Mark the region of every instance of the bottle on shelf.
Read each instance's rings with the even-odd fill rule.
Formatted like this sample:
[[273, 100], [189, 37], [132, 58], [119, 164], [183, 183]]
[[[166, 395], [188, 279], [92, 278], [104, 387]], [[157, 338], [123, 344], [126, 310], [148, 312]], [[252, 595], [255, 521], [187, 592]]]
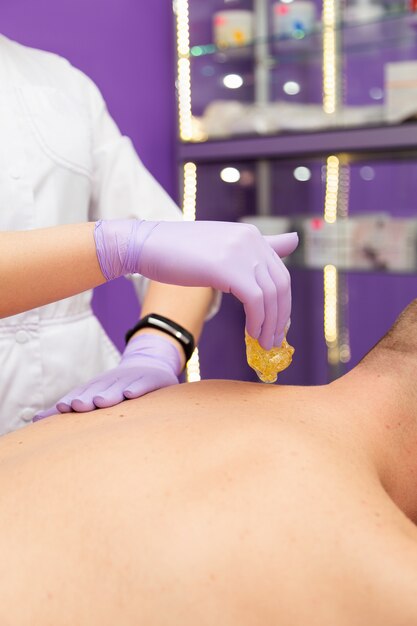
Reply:
[[344, 21], [348, 23], [357, 23], [357, 24], [375, 21], [383, 17], [385, 13], [385, 9], [383, 5], [373, 0], [351, 0], [344, 9]]
[[253, 42], [254, 36], [254, 14], [252, 6], [252, 2], [245, 2], [242, 0], [225, 0], [216, 4], [212, 19], [213, 33], [213, 42], [217, 48], [224, 50], [235, 50], [249, 45]]
[[317, 15], [316, 4], [311, 0], [294, 0], [291, 2], [283, 1], [274, 2], [272, 9], [273, 13], [272, 26], [273, 32], [273, 36], [277, 38], [286, 37], [292, 37], [301, 38], [306, 34], [314, 30], [317, 19]]

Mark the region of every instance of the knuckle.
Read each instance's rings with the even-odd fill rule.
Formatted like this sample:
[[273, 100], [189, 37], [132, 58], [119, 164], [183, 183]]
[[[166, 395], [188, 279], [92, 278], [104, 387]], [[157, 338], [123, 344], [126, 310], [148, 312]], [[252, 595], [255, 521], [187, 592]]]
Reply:
[[264, 294], [263, 292], [260, 288], [255, 291], [254, 292], [252, 296], [252, 300], [255, 306], [258, 307], [262, 305], [264, 300]]
[[285, 293], [289, 291], [291, 288], [291, 278], [289, 273], [288, 270], [285, 270], [280, 281], [279, 289], [281, 293]]

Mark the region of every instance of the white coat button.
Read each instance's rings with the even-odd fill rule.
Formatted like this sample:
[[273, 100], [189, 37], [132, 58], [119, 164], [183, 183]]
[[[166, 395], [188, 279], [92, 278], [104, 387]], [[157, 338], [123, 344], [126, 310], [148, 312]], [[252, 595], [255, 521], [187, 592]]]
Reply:
[[19, 180], [21, 177], [21, 172], [16, 168], [12, 168], [10, 171], [10, 175], [12, 179], [17, 180]]
[[27, 422], [31, 421], [35, 413], [34, 411], [30, 409], [25, 409], [27, 410], [24, 410], [21, 416], [22, 420], [26, 421]]
[[15, 337], [16, 342], [22, 344], [26, 343], [29, 341], [30, 337], [28, 332], [24, 330], [20, 330], [16, 332]]

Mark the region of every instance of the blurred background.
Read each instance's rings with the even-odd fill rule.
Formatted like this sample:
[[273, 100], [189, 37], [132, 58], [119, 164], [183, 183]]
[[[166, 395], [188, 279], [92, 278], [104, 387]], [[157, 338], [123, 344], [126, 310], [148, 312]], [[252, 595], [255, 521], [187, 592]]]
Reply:
[[[173, 3], [162, 0], [6, 0], [0, 3], [1, 33], [24, 44], [59, 53], [96, 81], [117, 124], [132, 140], [145, 165], [183, 209], [187, 218], [253, 222], [266, 234], [298, 230], [301, 247], [288, 262], [293, 284], [293, 315], [288, 340], [297, 348], [293, 365], [280, 378], [280, 382], [295, 384], [323, 384], [353, 367], [388, 328], [402, 308], [416, 296], [417, 238], [417, 7], [413, 0], [372, 1], [368, 0], [177, 0]], [[246, 363], [244, 341], [244, 315], [240, 304], [230, 296], [224, 296], [220, 313], [206, 325], [198, 352], [201, 378], [257, 379]], [[125, 278], [97, 289], [93, 306], [112, 340], [122, 349], [124, 332], [138, 320], [139, 309], [133, 289]]]

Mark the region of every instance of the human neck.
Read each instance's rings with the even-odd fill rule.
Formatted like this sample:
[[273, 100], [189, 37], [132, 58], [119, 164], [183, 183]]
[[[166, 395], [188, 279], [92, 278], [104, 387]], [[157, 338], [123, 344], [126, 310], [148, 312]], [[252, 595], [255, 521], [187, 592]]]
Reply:
[[380, 363], [375, 367], [360, 365], [343, 377], [331, 384], [341, 402], [345, 401], [352, 409], [350, 426], [357, 431], [358, 439], [362, 441], [385, 489], [392, 499], [411, 520], [417, 523], [417, 383], [415, 374], [417, 362], [415, 355], [390, 355], [390, 360], [385, 362], [386, 367], [381, 368]]

